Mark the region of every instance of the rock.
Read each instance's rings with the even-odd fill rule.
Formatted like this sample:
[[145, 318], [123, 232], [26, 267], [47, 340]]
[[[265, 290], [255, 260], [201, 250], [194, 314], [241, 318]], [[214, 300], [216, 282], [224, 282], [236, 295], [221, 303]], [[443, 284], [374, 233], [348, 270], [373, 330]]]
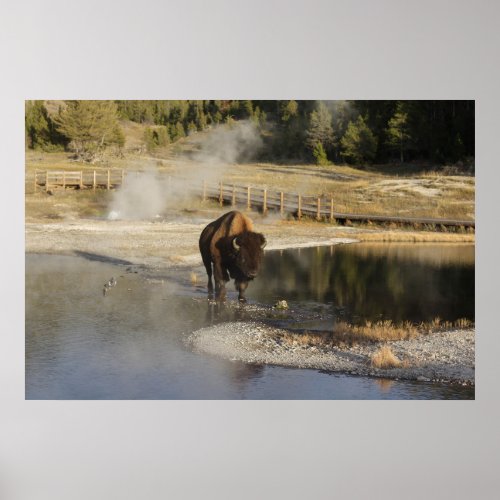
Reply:
[[417, 381], [425, 382], [429, 382], [430, 380], [431, 379], [424, 376], [418, 376], [417, 379]]
[[288, 304], [286, 300], [278, 300], [274, 306], [274, 308], [279, 309], [283, 309], [281, 310], [288, 309]]

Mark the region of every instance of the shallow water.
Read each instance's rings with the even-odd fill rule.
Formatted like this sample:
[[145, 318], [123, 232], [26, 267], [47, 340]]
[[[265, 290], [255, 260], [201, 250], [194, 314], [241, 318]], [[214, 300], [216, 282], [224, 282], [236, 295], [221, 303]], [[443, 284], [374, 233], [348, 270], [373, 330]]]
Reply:
[[[26, 399], [469, 399], [474, 397], [474, 389], [437, 384], [381, 380], [323, 373], [319, 371], [266, 366], [255, 366], [223, 359], [192, 351], [185, 339], [193, 330], [220, 320], [213, 317], [213, 309], [208, 305], [203, 287], [191, 285], [185, 271], [159, 276], [152, 281], [131, 266], [102, 262], [98, 256], [73, 257], [28, 254], [26, 258]], [[264, 302], [283, 292], [271, 286], [273, 275], [267, 281], [262, 274], [250, 287], [249, 296]], [[253, 313], [230, 307], [226, 319], [238, 319], [242, 313], [246, 320]], [[103, 284], [114, 275], [118, 284], [103, 296]], [[267, 266], [274, 257], [270, 251], [266, 256]], [[304, 301], [321, 308], [316, 296], [314, 301]], [[228, 299], [234, 299], [232, 291]]]
[[285, 298], [289, 305], [298, 311], [318, 310], [318, 320], [309, 323], [292, 321], [297, 326], [312, 326], [331, 328], [332, 321], [341, 320], [357, 323], [367, 321], [391, 320], [396, 323], [410, 321], [414, 323], [429, 322], [437, 318], [452, 322], [462, 318], [474, 321], [474, 245], [404, 244], [372, 244], [353, 244], [269, 252], [266, 256], [262, 273], [263, 279], [259, 278], [249, 288], [248, 297], [271, 304]]

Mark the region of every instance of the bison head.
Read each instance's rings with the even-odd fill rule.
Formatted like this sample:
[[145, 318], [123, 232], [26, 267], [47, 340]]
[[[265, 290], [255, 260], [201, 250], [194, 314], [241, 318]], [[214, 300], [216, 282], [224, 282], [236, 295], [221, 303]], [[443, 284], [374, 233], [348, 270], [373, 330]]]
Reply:
[[245, 232], [233, 238], [232, 243], [233, 249], [236, 253], [236, 265], [244, 277], [251, 280], [257, 276], [261, 263], [263, 254], [263, 250], [267, 242], [264, 236], [259, 233], [249, 232]]

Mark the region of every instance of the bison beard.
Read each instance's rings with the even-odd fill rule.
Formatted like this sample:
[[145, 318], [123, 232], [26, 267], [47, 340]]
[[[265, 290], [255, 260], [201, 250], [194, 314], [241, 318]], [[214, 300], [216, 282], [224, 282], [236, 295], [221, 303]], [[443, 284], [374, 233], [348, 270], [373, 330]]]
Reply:
[[231, 278], [235, 280], [235, 286], [239, 293], [239, 301], [246, 302], [244, 294], [249, 282], [257, 276], [260, 266], [266, 241], [262, 234], [253, 232], [253, 223], [248, 217], [237, 211], [231, 211], [207, 225], [200, 235], [199, 247], [208, 276], [208, 294], [213, 295], [214, 288], [212, 282], [212, 264], [215, 284], [216, 298], [223, 300], [226, 294], [225, 283]]

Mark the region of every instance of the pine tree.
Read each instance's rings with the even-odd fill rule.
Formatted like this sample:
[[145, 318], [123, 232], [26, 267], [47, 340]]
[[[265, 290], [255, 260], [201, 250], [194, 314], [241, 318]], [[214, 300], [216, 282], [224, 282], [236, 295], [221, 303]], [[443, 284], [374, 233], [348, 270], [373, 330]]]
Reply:
[[311, 151], [315, 149], [319, 142], [326, 151], [334, 144], [334, 135], [332, 125], [332, 116], [323, 102], [320, 102], [318, 108], [310, 113], [309, 124], [306, 134], [306, 145]]
[[398, 105], [397, 110], [391, 119], [389, 120], [386, 132], [388, 145], [398, 150], [400, 155], [400, 162], [404, 163], [404, 152], [407, 148], [410, 137], [408, 123], [408, 114], [402, 111], [402, 105]]
[[116, 104], [112, 101], [66, 101], [66, 108], [53, 118], [58, 130], [70, 141], [70, 146], [75, 152], [77, 158], [87, 161], [95, 161], [100, 153], [110, 144], [115, 143], [118, 137], [116, 131], [119, 126], [117, 108]]
[[297, 116], [298, 112], [298, 106], [297, 101], [292, 100], [288, 101], [280, 101], [280, 118], [282, 122], [287, 122], [291, 119]]
[[246, 119], [252, 118], [254, 113], [252, 101], [250, 100], [242, 100], [240, 104], [240, 114], [241, 118]]
[[46, 146], [50, 143], [51, 136], [47, 111], [42, 101], [26, 101], [25, 110], [25, 131], [26, 147], [33, 149], [42, 148]]
[[372, 161], [375, 157], [377, 150], [377, 140], [376, 138], [365, 122], [362, 116], [359, 116], [355, 122], [350, 122], [344, 136], [341, 140], [342, 152], [342, 156], [355, 163], [360, 163], [364, 161]]
[[147, 152], [152, 152], [156, 147], [157, 146], [157, 142], [155, 139], [154, 131], [149, 127], [146, 127], [144, 131], [144, 135], [143, 137]]
[[183, 137], [185, 137], [186, 134], [183, 126], [181, 122], [177, 122], [175, 126], [175, 139], [173, 140], [177, 140]]
[[313, 156], [315, 157], [317, 165], [323, 165], [321, 166], [329, 165], [332, 163], [328, 160], [327, 155], [321, 143], [318, 142], [316, 146], [313, 149]]
[[156, 130], [157, 136], [157, 142], [159, 147], [163, 147], [167, 146], [170, 142], [169, 134], [168, 131], [167, 127], [163, 126], [158, 126]]

